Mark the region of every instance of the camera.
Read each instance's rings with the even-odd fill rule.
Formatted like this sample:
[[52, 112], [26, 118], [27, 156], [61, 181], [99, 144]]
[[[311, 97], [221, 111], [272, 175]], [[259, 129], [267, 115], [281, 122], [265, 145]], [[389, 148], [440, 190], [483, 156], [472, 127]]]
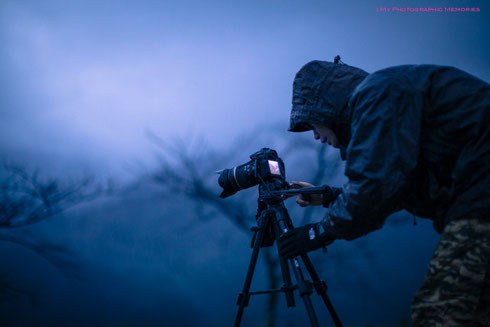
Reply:
[[246, 189], [259, 184], [261, 182], [267, 182], [273, 184], [277, 184], [278, 188], [282, 187], [286, 184], [285, 179], [285, 167], [281, 158], [279, 158], [276, 151], [268, 148], [263, 148], [250, 156], [250, 161], [246, 163], [230, 169], [226, 169], [221, 172], [218, 180], [219, 184], [223, 189], [223, 191], [220, 195], [221, 198], [225, 198], [230, 196], [241, 190]]

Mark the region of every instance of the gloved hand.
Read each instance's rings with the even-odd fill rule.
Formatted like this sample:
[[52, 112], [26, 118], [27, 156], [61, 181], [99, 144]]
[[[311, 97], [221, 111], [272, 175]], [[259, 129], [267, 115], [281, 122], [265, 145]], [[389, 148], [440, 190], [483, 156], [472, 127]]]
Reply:
[[328, 236], [323, 229], [323, 227], [319, 222], [314, 224], [309, 224], [290, 230], [281, 236], [278, 243], [279, 249], [279, 254], [284, 257], [290, 259], [307, 252], [312, 251], [332, 243], [334, 239]]

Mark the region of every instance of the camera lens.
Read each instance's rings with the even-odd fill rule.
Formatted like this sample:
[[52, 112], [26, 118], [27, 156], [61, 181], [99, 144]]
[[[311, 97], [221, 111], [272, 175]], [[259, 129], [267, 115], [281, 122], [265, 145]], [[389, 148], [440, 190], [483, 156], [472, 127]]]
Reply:
[[248, 162], [248, 163], [229, 169], [225, 169], [220, 175], [218, 180], [219, 184], [223, 189], [223, 191], [220, 196], [221, 198], [225, 198], [234, 194], [240, 190], [248, 188], [259, 184], [255, 176], [255, 167], [254, 162]]

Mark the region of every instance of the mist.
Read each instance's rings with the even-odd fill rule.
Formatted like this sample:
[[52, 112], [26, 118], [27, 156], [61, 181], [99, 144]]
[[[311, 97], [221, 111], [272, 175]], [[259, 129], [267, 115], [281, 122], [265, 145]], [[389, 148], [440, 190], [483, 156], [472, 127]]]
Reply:
[[[179, 159], [179, 152], [160, 145], [180, 145], [194, 162], [201, 180], [217, 198], [220, 192], [215, 171], [245, 163], [251, 154], [264, 146], [277, 149], [285, 161], [288, 180], [310, 180], [315, 173], [321, 145], [314, 145], [311, 133], [288, 133], [292, 81], [297, 71], [310, 60], [331, 60], [339, 54], [344, 62], [371, 72], [393, 65], [426, 63], [455, 66], [490, 81], [489, 4], [484, 1], [443, 0], [423, 1], [255, 1], [237, 2], [215, 1], [2, 1], [0, 10], [0, 163], [21, 168], [29, 176], [39, 176], [40, 185], [54, 179], [60, 190], [90, 181], [83, 189], [92, 195], [61, 204], [58, 213], [43, 213], [41, 221], [14, 228], [0, 228], [0, 326], [230, 326], [237, 312], [236, 298], [242, 287], [251, 253], [251, 234], [207, 202], [197, 201], [182, 190], [156, 178], [165, 162]], [[346, 326], [395, 326], [408, 320], [410, 302], [421, 282], [438, 238], [430, 222], [401, 212], [389, 218], [385, 228], [353, 242], [337, 241], [325, 253], [315, 252], [311, 257], [329, 287], [328, 294]], [[465, 7], [480, 7], [480, 13], [379, 13], [376, 7], [404, 6]], [[298, 296], [296, 308], [286, 308], [284, 297], [278, 297], [277, 326], [307, 326], [307, 316]], [[340, 186], [345, 182], [343, 165], [335, 149], [324, 149], [325, 175], [320, 182]], [[264, 322], [266, 297], [254, 297], [245, 311], [243, 326], [261, 326]], [[250, 188], [223, 203], [241, 203], [251, 214], [245, 224], [254, 226], [257, 191]], [[267, 288], [265, 262], [259, 261], [252, 289]], [[314, 306], [323, 325], [331, 325], [330, 316], [314, 293]], [[305, 213], [290, 200], [286, 204], [296, 225], [300, 225]], [[307, 221], [318, 221], [324, 216], [321, 208], [308, 212]], [[185, 177], [190, 170], [178, 160], [171, 166]]]

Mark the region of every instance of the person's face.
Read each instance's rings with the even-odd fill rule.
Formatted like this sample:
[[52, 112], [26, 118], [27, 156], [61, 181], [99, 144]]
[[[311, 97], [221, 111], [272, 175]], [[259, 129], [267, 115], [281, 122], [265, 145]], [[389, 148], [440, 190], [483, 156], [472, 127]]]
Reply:
[[339, 143], [336, 134], [329, 128], [321, 124], [312, 124], [314, 137], [315, 140], [319, 140], [323, 143], [327, 143], [335, 148], [339, 148]]

